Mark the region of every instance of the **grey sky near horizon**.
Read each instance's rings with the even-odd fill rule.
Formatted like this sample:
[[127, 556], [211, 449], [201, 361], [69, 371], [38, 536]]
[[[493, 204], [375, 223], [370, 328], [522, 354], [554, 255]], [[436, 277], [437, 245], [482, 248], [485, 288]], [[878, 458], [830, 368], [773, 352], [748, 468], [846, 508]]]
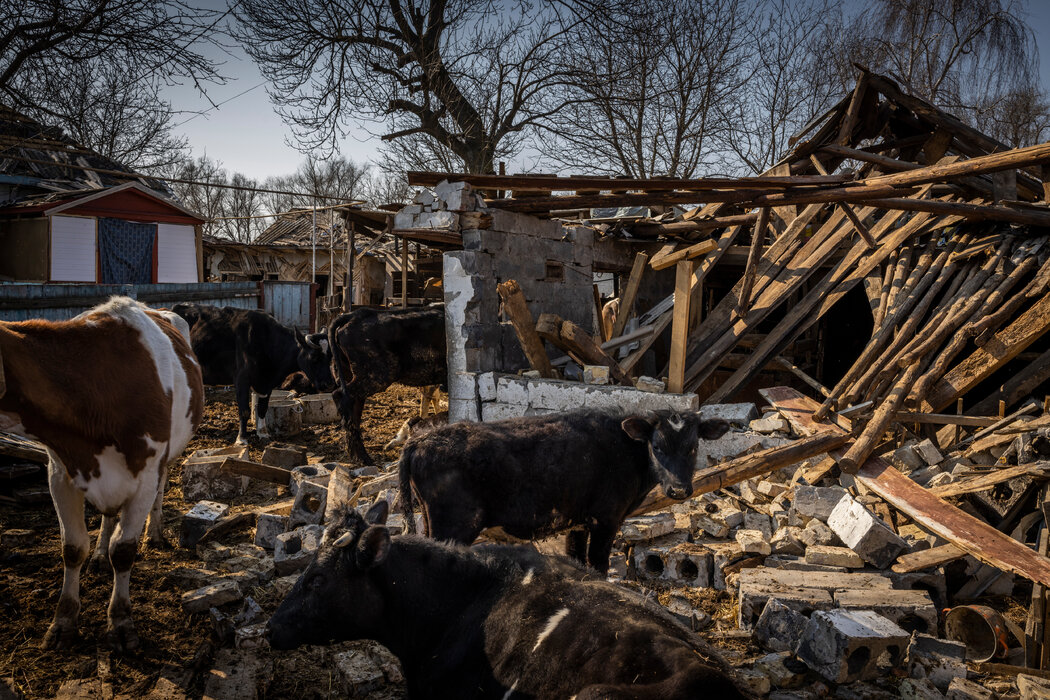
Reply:
[[[176, 117], [176, 133], [187, 137], [194, 156], [205, 155], [220, 162], [230, 173], [240, 172], [259, 181], [273, 175], [291, 174], [306, 157], [291, 145], [291, 129], [283, 123], [270, 102], [266, 91], [268, 87], [254, 63], [236, 46], [230, 48], [230, 55], [218, 54], [225, 63], [221, 71], [231, 78], [225, 85], [210, 86], [207, 100], [191, 86], [175, 86], [165, 89], [164, 95], [176, 110], [196, 111], [209, 109], [212, 103], [221, 105], [198, 116], [188, 114]], [[1050, 93], [1050, 0], [1029, 0], [1029, 24], [1036, 38], [1040, 62], [1040, 80]], [[365, 130], [351, 124], [349, 135], [338, 143], [341, 153], [357, 162], [364, 163], [376, 157], [380, 143], [378, 136], [373, 137]], [[201, 5], [225, 8], [224, 0], [205, 0]], [[508, 164], [511, 172], [521, 171], [526, 164], [516, 162]], [[372, 132], [381, 133], [381, 125], [371, 125]], [[862, 0], [847, 0], [847, 7], [856, 5]]]

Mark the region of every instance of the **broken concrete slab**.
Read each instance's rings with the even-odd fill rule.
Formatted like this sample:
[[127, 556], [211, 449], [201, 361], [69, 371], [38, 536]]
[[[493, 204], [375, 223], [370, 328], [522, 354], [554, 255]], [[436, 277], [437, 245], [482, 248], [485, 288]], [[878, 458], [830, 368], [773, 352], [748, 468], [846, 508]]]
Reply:
[[845, 609], [865, 609], [872, 610], [892, 621], [906, 631], [936, 634], [938, 621], [937, 610], [929, 593], [924, 590], [883, 590], [879, 591], [848, 589], [835, 591], [835, 601], [838, 606]]
[[[964, 643], [941, 639], [927, 634], [913, 633], [907, 656], [909, 672], [912, 678], [929, 679], [941, 692], [947, 692], [953, 679], [967, 677], [966, 654], [966, 647]], [[930, 630], [936, 633], [936, 626]]]
[[801, 636], [808, 624], [808, 616], [791, 606], [781, 602], [779, 598], [772, 597], [768, 599], [753, 628], [753, 639], [763, 648], [776, 652], [793, 652], [797, 646]]
[[792, 497], [792, 509], [806, 520], [816, 518], [825, 523], [839, 501], [847, 494], [846, 490], [840, 487], [819, 487], [799, 484], [794, 487]]
[[771, 412], [758, 419], [751, 420], [748, 426], [750, 430], [760, 433], [778, 433], [789, 434], [791, 430], [790, 424], [779, 413]]
[[763, 532], [756, 530], [741, 529], [736, 531], [734, 538], [740, 546], [742, 551], [746, 553], [765, 555], [771, 554], [771, 546]]
[[839, 590], [857, 589], [880, 590], [892, 590], [892, 583], [890, 579], [877, 573], [859, 572], [842, 573], [817, 571], [797, 571], [760, 567], [740, 571], [740, 584], [750, 583], [780, 587], [788, 591], [798, 588], [815, 588], [831, 592]]
[[217, 607], [242, 599], [242, 591], [235, 581], [221, 580], [215, 583], [184, 593], [181, 598], [181, 603], [185, 613], [198, 613], [206, 611], [212, 607]]
[[310, 481], [327, 486], [331, 476], [331, 471], [323, 465], [317, 464], [295, 466], [290, 470], [289, 491], [293, 497], [297, 494], [301, 483], [305, 481]]
[[332, 655], [332, 663], [342, 683], [344, 690], [349, 697], [364, 697], [377, 690], [386, 680], [384, 672], [369, 655], [360, 650], [343, 651]]
[[908, 633], [890, 621], [871, 611], [827, 610], [813, 613], [796, 651], [797, 657], [831, 682], [844, 683], [875, 678], [902, 664], [910, 638]]
[[274, 561], [276, 576], [283, 577], [301, 570], [307, 566], [318, 548], [323, 534], [323, 529], [318, 525], [306, 525], [277, 536], [274, 551]]
[[931, 466], [938, 465], [944, 461], [944, 457], [930, 439], [925, 439], [912, 446], [912, 448], [926, 464]]
[[700, 406], [699, 411], [700, 420], [710, 420], [721, 419], [736, 427], [747, 428], [751, 420], [758, 418], [759, 414], [754, 403], [737, 403], [733, 404], [711, 404]]
[[828, 526], [842, 541], [846, 546], [852, 549], [866, 561], [879, 568], [888, 568], [899, 554], [906, 550], [906, 543], [885, 523], [859, 502], [847, 495], [843, 497], [833, 510], [828, 519]]
[[626, 519], [621, 527], [620, 532], [623, 539], [629, 542], [645, 542], [673, 532], [675, 528], [675, 519], [672, 513], [666, 512], [655, 513]]
[[289, 518], [288, 527], [293, 529], [303, 525], [319, 525], [322, 521], [326, 512], [326, 507], [328, 495], [328, 487], [323, 483], [319, 483], [313, 480], [300, 482]]
[[801, 528], [789, 526], [779, 527], [770, 540], [771, 549], [774, 554], [800, 556], [804, 555], [806, 548], [804, 543], [801, 538], [803, 530]]
[[846, 547], [835, 547], [823, 545], [815, 545], [806, 549], [805, 556], [806, 563], [855, 569], [864, 567], [864, 562], [856, 552]]
[[254, 540], [254, 544], [269, 550], [274, 549], [276, 542], [276, 537], [287, 530], [288, 522], [288, 516], [266, 513], [262, 513], [257, 516]]
[[288, 469], [307, 463], [307, 451], [305, 447], [300, 445], [280, 444], [273, 443], [267, 446], [264, 450], [260, 462], [266, 465]]
[[947, 694], [947, 700], [996, 700], [996, 694], [977, 683], [961, 677], [957, 677], [952, 679], [948, 687]]
[[807, 547], [816, 546], [825, 546], [832, 545], [840, 541], [839, 539], [829, 526], [823, 522], [817, 519], [811, 519], [803, 529], [800, 538]]
[[777, 598], [780, 603], [802, 614], [806, 615], [815, 610], [830, 610], [834, 605], [833, 597], [828, 591], [817, 588], [798, 587], [788, 591], [781, 586], [741, 581], [739, 585], [737, 626], [745, 630], [752, 630], [770, 598]]
[[202, 700], [254, 700], [259, 697], [264, 697], [272, 676], [273, 660], [258, 656], [252, 652], [232, 649], [220, 649], [216, 654], [212, 667], [205, 679]]
[[209, 528], [228, 513], [230, 507], [225, 504], [212, 501], [200, 501], [183, 515], [180, 526], [180, 547], [191, 549], [195, 547], [197, 542], [205, 532]]
[[927, 679], [920, 679], [908, 678], [901, 681], [898, 687], [899, 694], [902, 700], [944, 700], [944, 695], [940, 692], [932, 682]]

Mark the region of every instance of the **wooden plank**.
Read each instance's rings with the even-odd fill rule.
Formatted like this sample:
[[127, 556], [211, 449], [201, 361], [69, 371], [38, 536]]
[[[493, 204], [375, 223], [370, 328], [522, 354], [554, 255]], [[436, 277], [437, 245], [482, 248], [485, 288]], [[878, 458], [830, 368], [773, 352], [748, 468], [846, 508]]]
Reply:
[[[837, 205], [847, 217], [853, 225], [859, 236], [861, 236], [870, 248], [876, 247], [875, 241], [872, 235], [856, 214], [851, 205], [840, 201]], [[826, 175], [827, 173], [822, 164], [815, 154], [811, 154], [810, 159], [815, 168], [819, 174]], [[851, 102], [851, 109], [854, 107]], [[860, 82], [857, 87], [860, 88]], [[844, 122], [843, 127], [847, 125]]]
[[579, 364], [603, 365], [609, 368], [610, 374], [617, 383], [627, 386], [633, 386], [633, 383], [615, 360], [602, 350], [589, 333], [570, 321], [565, 321], [553, 314], [541, 314], [535, 326], [536, 332], [540, 337], [565, 351]]
[[534, 322], [519, 284], [516, 280], [509, 280], [498, 285], [497, 290], [503, 302], [504, 311], [513, 327], [531, 368], [540, 372], [541, 376], [545, 378], [553, 378], [554, 374], [551, 364], [540, 338], [537, 334]]
[[759, 217], [753, 230], [747, 258], [739, 292], [736, 311], [738, 316], [744, 316], [749, 305], [752, 291], [757, 271], [758, 262], [763, 248], [770, 212], [769, 207], [765, 207], [760, 210]]
[[290, 478], [290, 470], [241, 459], [226, 457], [220, 467], [220, 471], [244, 476], [281, 485], [288, 485]]
[[910, 573], [940, 566], [966, 556], [967, 552], [953, 544], [947, 544], [929, 549], [902, 555], [898, 558], [891, 568], [895, 573]]
[[[1014, 573], [1050, 586], [1050, 559], [1039, 555], [1007, 534], [1000, 532], [983, 521], [960, 510], [921, 487], [880, 457], [871, 457], [861, 467], [854, 478], [923, 528], [954, 544], [985, 563], [1009, 573]], [[833, 422], [813, 420], [813, 413], [819, 404], [789, 387], [774, 387], [760, 391], [761, 395], [784, 415], [800, 435], [810, 435], [828, 430], [849, 431], [849, 422], [839, 417], [842, 427]], [[829, 453], [837, 459], [846, 451], [842, 448], [835, 448]]]
[[920, 407], [923, 412], [936, 412], [946, 407], [1008, 362], [1039, 338], [1050, 328], [1050, 294], [1044, 296], [1006, 328], [995, 335], [991, 340], [975, 350], [970, 356], [943, 376], [930, 391]]
[[846, 145], [852, 142], [852, 134], [859, 120], [859, 116], [862, 103], [864, 99], [869, 77], [869, 73], [865, 71], [858, 80], [851, 97], [849, 105], [840, 125], [840, 129], [836, 139], [836, 143]]
[[654, 270], [662, 270], [673, 266], [684, 260], [690, 260], [710, 252], [718, 247], [718, 243], [713, 239], [710, 239], [679, 249], [667, 255], [659, 257], [654, 257], [650, 262], [650, 267]]
[[596, 336], [599, 341], [603, 343], [611, 338], [611, 332], [607, 337], [605, 326], [602, 316], [602, 307], [600, 291], [597, 284], [592, 284], [594, 322], [597, 329]]
[[[647, 338], [655, 331], [652, 325], [642, 327], [636, 330], [618, 337], [615, 337], [601, 344], [601, 349], [608, 352], [621, 346], [627, 344]], [[565, 365], [572, 359], [565, 354], [555, 359], [551, 360], [551, 365], [554, 367]]]
[[857, 182], [866, 186], [898, 186], [934, 183], [979, 174], [984, 174], [1050, 163], [1050, 143], [1044, 143], [1033, 146], [1008, 150], [946, 164], [940, 163], [908, 171], [867, 178]]
[[[693, 477], [693, 498], [704, 493], [716, 491], [742, 481], [764, 475], [782, 467], [797, 463], [809, 457], [825, 453], [847, 441], [849, 436], [840, 432], [828, 432], [815, 434], [787, 444], [738, 457], [717, 466], [697, 471]], [[658, 488], [650, 492], [631, 515], [640, 515], [672, 505], [677, 501], [666, 497]]]
[[957, 425], [975, 427], [987, 427], [998, 421], [996, 417], [935, 413], [926, 413], [906, 411], [897, 411], [894, 420], [905, 423], [914, 423], [940, 425]]
[[873, 198], [861, 200], [863, 204], [883, 209], [891, 209], [905, 211], [921, 211], [931, 213], [959, 216], [967, 220], [986, 221], [998, 221], [1022, 225], [1041, 226], [1050, 226], [1050, 213], [1036, 210], [1021, 210], [998, 206], [908, 198]]
[[612, 329], [611, 338], [616, 338], [622, 335], [625, 327], [632, 313], [640, 284], [644, 274], [648, 257], [647, 253], [638, 253], [635, 257], [628, 281], [620, 302], [619, 310]]
[[652, 192], [677, 190], [694, 191], [748, 187], [786, 188], [807, 186], [833, 185], [851, 181], [852, 175], [779, 177], [775, 176], [757, 176], [737, 178], [608, 178], [585, 176], [484, 175], [478, 174], [408, 171], [407, 176], [410, 185], [432, 187], [444, 180], [452, 182], [468, 182], [478, 189], [505, 189], [537, 192], [591, 190], [609, 191], [624, 190], [641, 190]]
[[1050, 462], [1037, 462], [997, 469], [992, 472], [962, 479], [958, 481], [929, 489], [933, 493], [941, 498], [945, 498], [985, 490], [995, 485], [1018, 477], [1027, 476], [1038, 479], [1045, 479], [1049, 477]]
[[898, 171], [919, 169], [924, 166], [918, 164], [893, 158], [864, 150], [829, 144], [822, 146], [817, 150], [855, 160], [875, 164], [882, 170]]
[[692, 287], [691, 280], [693, 272], [693, 263], [688, 260], [682, 260], [677, 264], [676, 271], [675, 299], [673, 313], [670, 358], [670, 365], [668, 379], [668, 391], [672, 393], [682, 393], [684, 382], [685, 358], [689, 328], [689, 308]]
[[645, 223], [637, 223], [629, 226], [632, 234], [643, 237], [670, 236], [680, 236], [692, 233], [710, 231], [732, 226], [753, 224], [757, 217], [757, 212], [744, 214], [732, 215], [702, 219], [698, 218], [661, 224]]

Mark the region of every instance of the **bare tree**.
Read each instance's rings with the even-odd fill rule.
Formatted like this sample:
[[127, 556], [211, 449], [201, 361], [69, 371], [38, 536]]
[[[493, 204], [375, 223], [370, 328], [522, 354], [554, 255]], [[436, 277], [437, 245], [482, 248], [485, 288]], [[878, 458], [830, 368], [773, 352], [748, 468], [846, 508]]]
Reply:
[[91, 148], [135, 166], [162, 166], [167, 152], [181, 148], [179, 140], [171, 136], [171, 106], [159, 97], [159, 87], [166, 81], [190, 80], [202, 90], [209, 83], [223, 82], [214, 61], [203, 52], [205, 46], [217, 43], [217, 26], [225, 13], [194, 7], [179, 0], [0, 0], [0, 100], [46, 123], [61, 126]]
[[647, 0], [613, 6], [605, 21], [594, 20], [578, 25], [566, 53], [569, 79], [559, 93], [566, 106], [556, 119], [541, 124], [539, 146], [549, 163], [569, 170], [646, 177], [661, 175], [691, 177], [718, 154], [712, 144], [727, 125], [717, 117], [719, 104], [736, 99], [743, 77], [742, 67], [749, 17], [747, 6], [740, 0]]
[[[320, 203], [313, 196], [349, 200], [361, 198], [361, 185], [371, 166], [357, 164], [351, 159], [339, 154], [334, 154], [327, 158], [308, 156], [293, 174], [268, 178], [265, 182], [266, 189], [303, 193], [299, 195], [266, 193], [264, 197], [265, 208], [272, 213], [280, 213], [296, 208], [310, 207]], [[320, 204], [333, 204], [329, 198]]]
[[383, 134], [387, 141], [422, 134], [454, 153], [467, 172], [490, 172], [496, 160], [518, 150], [523, 132], [560, 110], [562, 105], [544, 101], [544, 92], [564, 78], [559, 56], [565, 49], [566, 32], [579, 21], [579, 14], [567, 11], [563, 3], [535, 3], [525, 0], [301, 0], [292, 4], [281, 0], [242, 0], [236, 11], [241, 42], [272, 85], [270, 95], [306, 150], [333, 143], [351, 118], [385, 126], [393, 119], [394, 131]]
[[256, 189], [259, 185], [256, 181], [240, 173], [234, 173], [229, 179], [228, 183], [237, 189], [227, 189], [222, 208], [223, 216], [221, 221], [216, 222], [226, 238], [243, 243], [250, 243], [267, 224], [268, 219], [256, 218], [264, 213], [261, 193]]
[[[172, 168], [172, 177], [189, 182], [172, 182], [171, 186], [177, 198], [186, 206], [202, 215], [206, 219], [211, 220], [226, 216], [226, 202], [230, 189], [208, 186], [210, 184], [222, 185], [229, 184], [229, 177], [221, 162], [210, 159], [205, 154], [197, 158], [188, 160], [177, 166]], [[223, 227], [208, 223], [205, 228], [206, 232], [212, 235], [224, 235]]]
[[[908, 91], [962, 117], [969, 117], [990, 95], [1003, 94], [1032, 86], [1037, 73], [1033, 34], [1024, 18], [1024, 6], [1021, 0], [871, 0], [868, 5], [841, 33], [843, 41], [838, 51], [878, 72], [888, 73]], [[844, 88], [853, 83], [854, 76], [852, 69], [847, 69]]]
[[1009, 91], [1004, 94], [992, 95], [983, 103], [977, 106], [974, 111], [974, 122], [981, 131], [1013, 148], [1029, 146], [1050, 140], [1050, 101], [1046, 92], [1034, 86], [1030, 86]]

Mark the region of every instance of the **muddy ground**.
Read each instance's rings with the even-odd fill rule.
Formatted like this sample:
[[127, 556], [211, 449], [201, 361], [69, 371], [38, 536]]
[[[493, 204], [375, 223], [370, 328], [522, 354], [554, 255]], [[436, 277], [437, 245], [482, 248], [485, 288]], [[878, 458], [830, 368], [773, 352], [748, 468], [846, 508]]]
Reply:
[[[52, 618], [61, 587], [59, 526], [50, 502], [30, 507], [0, 506], [0, 531], [25, 528], [36, 533], [31, 545], [0, 553], [0, 676], [30, 698], [52, 698], [62, 681], [104, 674], [116, 695], [144, 696], [162, 675], [199, 694], [212, 660], [211, 623], [207, 615], [187, 616], [180, 607], [180, 596], [187, 588], [173, 571], [181, 567], [202, 568], [204, 564], [189, 550], [142, 551], [132, 573], [131, 589], [133, 612], [143, 647], [126, 657], [111, 656], [101, 643], [105, 630], [105, 612], [111, 588], [111, 578], [85, 569], [81, 581], [80, 640], [68, 653], [41, 652], [38, 646]], [[378, 462], [397, 459], [397, 450], [383, 451], [382, 446], [394, 436], [404, 420], [418, 411], [418, 389], [396, 385], [367, 404], [363, 426], [367, 447]], [[296, 663], [295, 655], [275, 655], [275, 679], [266, 694], [270, 697], [319, 697], [338, 696], [323, 660], [329, 651], [314, 650], [309, 664]], [[209, 389], [204, 421], [186, 451], [231, 445], [237, 436], [237, 414], [232, 390]], [[308, 426], [291, 442], [306, 446], [313, 461], [346, 461], [339, 425]], [[190, 506], [182, 498], [179, 467], [174, 465], [164, 503], [165, 536], [171, 543], [177, 543], [180, 514]], [[230, 503], [235, 508], [267, 503], [282, 497], [275, 487], [254, 485], [245, 496]], [[269, 586], [254, 591], [255, 597], [268, 613], [279, 603]], [[101, 517], [89, 507], [88, 527], [95, 538]], [[253, 438], [250, 446], [252, 459], [259, 459], [266, 444]], [[223, 541], [230, 543], [252, 541], [250, 528]], [[43, 476], [36, 483], [47, 487]]]

